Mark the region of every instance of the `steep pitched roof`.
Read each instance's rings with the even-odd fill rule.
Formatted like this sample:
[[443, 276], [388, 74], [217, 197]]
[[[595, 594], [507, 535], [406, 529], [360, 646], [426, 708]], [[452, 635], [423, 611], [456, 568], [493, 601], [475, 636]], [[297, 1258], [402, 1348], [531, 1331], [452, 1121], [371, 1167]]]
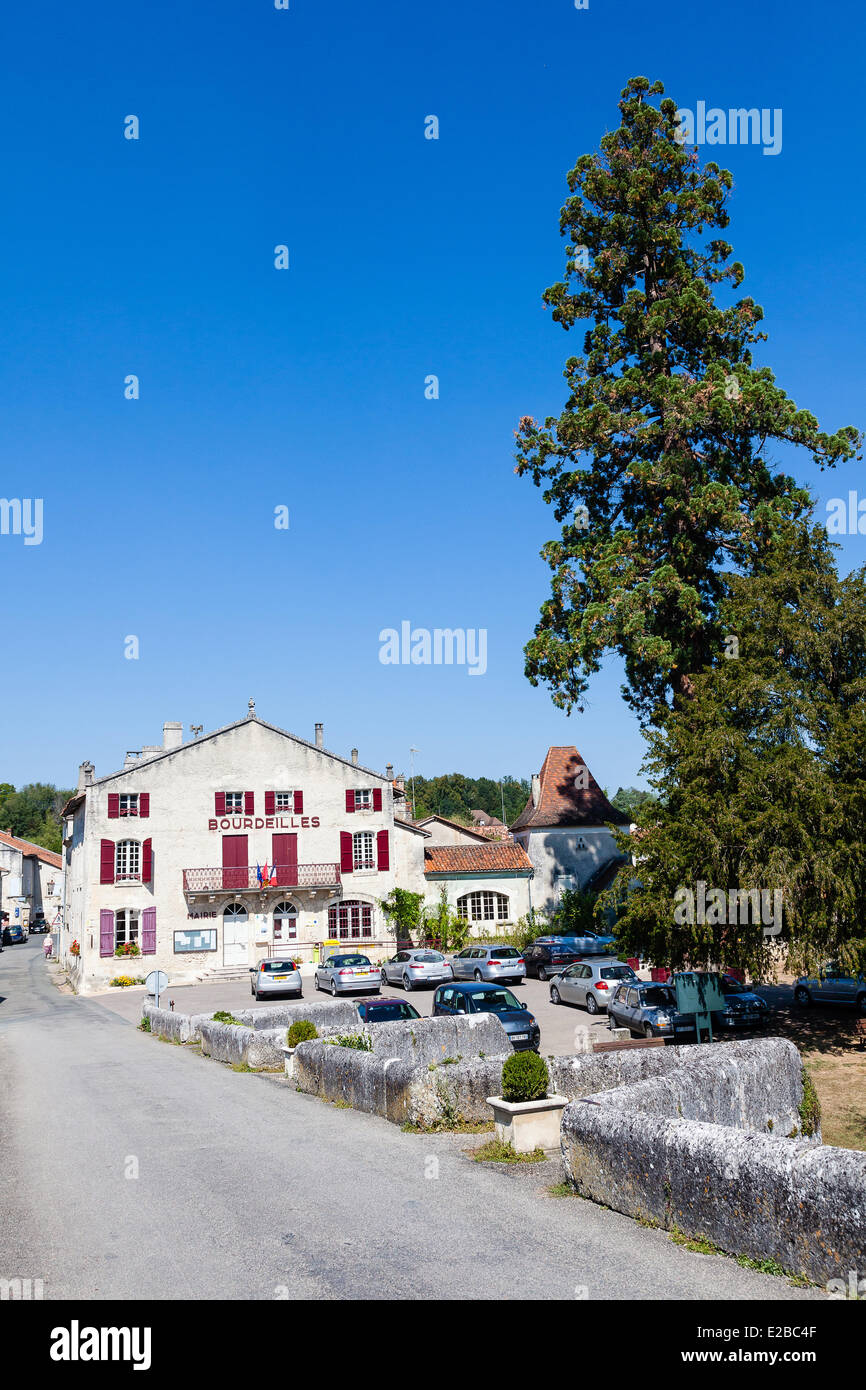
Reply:
[[461, 824], [438, 814], [434, 814], [412, 822], [417, 828], [425, 828], [435, 822], [454, 828], [474, 840], [482, 842], [487, 838], [474, 829]]
[[586, 787], [575, 786], [581, 769], [587, 766], [575, 746], [551, 746], [541, 768], [538, 804], [534, 805], [531, 795], [520, 815], [511, 827], [512, 831], [529, 828], [597, 825], [611, 821], [617, 824], [628, 824], [629, 817], [614, 809], [591, 773], [586, 767]]
[[19, 851], [27, 857], [35, 857], [58, 869], [63, 868], [63, 861], [60, 855], [28, 841], [16, 837], [7, 832], [0, 831], [0, 843]]
[[511, 871], [521, 873], [532, 872], [532, 864], [522, 846], [510, 843], [488, 843], [476, 845], [442, 846], [427, 847], [424, 852], [425, 874], [460, 873], [476, 873]]

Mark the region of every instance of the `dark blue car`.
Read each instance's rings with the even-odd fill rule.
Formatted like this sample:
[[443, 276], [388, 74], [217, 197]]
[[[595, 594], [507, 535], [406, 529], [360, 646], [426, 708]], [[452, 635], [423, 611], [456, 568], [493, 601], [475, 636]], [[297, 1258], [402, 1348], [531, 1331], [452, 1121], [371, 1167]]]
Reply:
[[540, 1044], [540, 1029], [534, 1016], [507, 987], [491, 983], [474, 983], [454, 982], [438, 987], [433, 998], [432, 1016], [448, 1016], [477, 1013], [492, 1013], [498, 1016], [514, 1050], [537, 1050]]

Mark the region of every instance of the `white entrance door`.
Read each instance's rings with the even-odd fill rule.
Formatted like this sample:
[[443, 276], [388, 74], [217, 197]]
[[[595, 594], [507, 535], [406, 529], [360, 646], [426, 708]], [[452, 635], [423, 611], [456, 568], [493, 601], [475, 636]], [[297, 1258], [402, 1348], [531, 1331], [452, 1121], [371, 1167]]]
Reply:
[[245, 910], [229, 908], [223, 915], [223, 964], [227, 966], [242, 966], [248, 964], [248, 917]]

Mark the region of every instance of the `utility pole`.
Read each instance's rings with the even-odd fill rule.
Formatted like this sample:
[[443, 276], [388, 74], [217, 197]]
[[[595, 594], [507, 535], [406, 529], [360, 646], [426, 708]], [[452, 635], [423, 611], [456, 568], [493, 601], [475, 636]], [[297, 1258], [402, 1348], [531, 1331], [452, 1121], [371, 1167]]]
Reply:
[[414, 747], [410, 747], [410, 774], [412, 789], [412, 818], [414, 821], [416, 814], [415, 789], [414, 755], [421, 751]]

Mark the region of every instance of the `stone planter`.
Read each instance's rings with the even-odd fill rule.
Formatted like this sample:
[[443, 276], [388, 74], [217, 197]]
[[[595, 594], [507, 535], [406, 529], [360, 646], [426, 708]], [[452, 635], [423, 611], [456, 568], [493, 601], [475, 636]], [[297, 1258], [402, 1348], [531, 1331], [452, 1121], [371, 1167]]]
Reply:
[[290, 1078], [294, 1076], [294, 1056], [296, 1049], [293, 1047], [283, 1046], [284, 1064], [286, 1076]]
[[492, 1107], [497, 1138], [506, 1143], [511, 1143], [517, 1153], [528, 1153], [537, 1148], [548, 1150], [559, 1150], [562, 1113], [569, 1100], [563, 1096], [554, 1095], [538, 1100], [526, 1102], [509, 1102], [500, 1097], [487, 1097], [487, 1103]]

